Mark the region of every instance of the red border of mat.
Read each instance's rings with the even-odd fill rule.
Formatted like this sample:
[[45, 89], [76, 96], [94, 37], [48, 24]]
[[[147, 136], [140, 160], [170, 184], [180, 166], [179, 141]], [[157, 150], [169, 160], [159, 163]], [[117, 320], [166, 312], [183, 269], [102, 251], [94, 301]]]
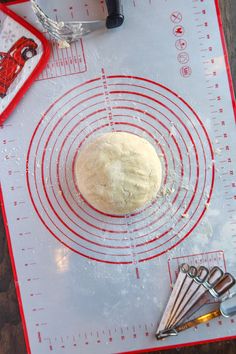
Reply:
[[13, 252], [11, 240], [6, 213], [5, 208], [2, 191], [1, 187], [1, 183], [0, 186], [0, 204], [2, 212], [3, 219], [5, 227], [7, 241], [12, 268], [17, 297], [19, 305], [19, 309], [22, 321], [23, 328], [25, 340], [27, 351], [30, 354], [31, 352], [29, 340], [24, 312], [23, 307], [21, 295], [19, 285], [15, 262]]
[[[6, 6], [0, 3], [0, 10], [12, 18], [17, 22], [36, 36], [42, 44], [43, 52], [41, 57], [38, 63], [33, 71], [27, 79], [20, 89], [16, 94], [13, 99], [3, 112], [0, 115], [0, 125], [7, 119], [18, 103], [32, 84], [39, 75], [48, 62], [50, 55], [50, 46], [48, 42], [41, 32], [40, 32], [19, 16], [13, 12]], [[24, 2], [21, 0], [14, 2], [17, 3]], [[6, 5], [14, 4], [12, 2]]]
[[[5, 227], [6, 231], [7, 239], [12, 266], [16, 290], [22, 321], [25, 339], [28, 354], [32, 353], [31, 352], [29, 340], [22, 302], [18, 281], [17, 273], [13, 254], [10, 236], [6, 214], [4, 204], [2, 192], [0, 187], [0, 202], [2, 210]], [[219, 0], [215, 0], [215, 3], [218, 20], [225, 60], [232, 101], [232, 105], [234, 110], [235, 120], [236, 123], [236, 105], [233, 84], [230, 68], [227, 49], [226, 43], [224, 35], [223, 26], [221, 17], [219, 4]], [[135, 354], [148, 352], [153, 351], [157, 351], [175, 348], [185, 347], [194, 345], [221, 341], [225, 340], [236, 339], [236, 333], [235, 336], [231, 336], [213, 339], [186, 343], [161, 347], [147, 348], [147, 349], [116, 353], [119, 354]], [[28, 2], [30, 0], [20, 0], [9, 3], [8, 2], [8, 6], [24, 2]]]

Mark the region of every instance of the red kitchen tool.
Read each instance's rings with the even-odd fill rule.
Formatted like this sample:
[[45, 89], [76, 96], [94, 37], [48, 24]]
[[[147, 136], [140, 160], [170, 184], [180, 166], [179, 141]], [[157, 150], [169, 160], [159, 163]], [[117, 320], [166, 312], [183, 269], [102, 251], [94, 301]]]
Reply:
[[4, 122], [12, 111], [16, 106], [32, 83], [44, 68], [49, 58], [50, 52], [49, 44], [42, 34], [22, 18], [17, 15], [8, 8], [1, 4], [0, 5], [0, 124]]

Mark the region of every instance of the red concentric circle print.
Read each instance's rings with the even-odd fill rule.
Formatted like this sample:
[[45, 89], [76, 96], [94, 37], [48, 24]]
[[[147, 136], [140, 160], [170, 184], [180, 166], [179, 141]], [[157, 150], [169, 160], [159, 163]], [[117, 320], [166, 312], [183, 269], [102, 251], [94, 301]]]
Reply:
[[[138, 77], [118, 76], [108, 76], [104, 86], [104, 79], [97, 78], [79, 85], [67, 92], [50, 106], [39, 122], [33, 134], [28, 151], [26, 174], [29, 193], [34, 207], [40, 219], [50, 233], [59, 241], [79, 255], [102, 262], [130, 264], [145, 261], [159, 256], [177, 245], [191, 234], [202, 218], [211, 199], [214, 181], [214, 160], [213, 151], [209, 137], [203, 123], [191, 107], [173, 91], [153, 81]], [[74, 176], [74, 163], [78, 152], [85, 144], [99, 135], [113, 131], [126, 131], [143, 137], [153, 144], [162, 161], [163, 171], [162, 192], [151, 204], [131, 215], [123, 216], [113, 216], [99, 212], [85, 202], [77, 189]]]

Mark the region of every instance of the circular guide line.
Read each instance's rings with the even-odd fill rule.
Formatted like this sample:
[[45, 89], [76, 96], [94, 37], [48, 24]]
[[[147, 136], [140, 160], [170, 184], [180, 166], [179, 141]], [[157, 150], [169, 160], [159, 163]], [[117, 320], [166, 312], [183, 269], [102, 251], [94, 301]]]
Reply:
[[[27, 156], [26, 176], [28, 189], [32, 203], [38, 216], [49, 232], [64, 245], [81, 256], [101, 262], [116, 264], [129, 264], [149, 260], [159, 256], [176, 246], [192, 233], [206, 212], [206, 205], [211, 199], [215, 176], [213, 151], [209, 137], [203, 123], [191, 107], [175, 93], [165, 86], [144, 78], [117, 75], [107, 77], [108, 91], [105, 96], [101, 77], [90, 80], [71, 89], [54, 102], [45, 113], [33, 133]], [[74, 176], [74, 168], [76, 156], [83, 144], [100, 135], [112, 131], [126, 131], [143, 137], [150, 141], [163, 158], [163, 194], [145, 207], [130, 215], [114, 216], [102, 213], [90, 206], [79, 193]], [[108, 99], [112, 115], [108, 114], [107, 101]], [[164, 190], [169, 191], [166, 195]]]

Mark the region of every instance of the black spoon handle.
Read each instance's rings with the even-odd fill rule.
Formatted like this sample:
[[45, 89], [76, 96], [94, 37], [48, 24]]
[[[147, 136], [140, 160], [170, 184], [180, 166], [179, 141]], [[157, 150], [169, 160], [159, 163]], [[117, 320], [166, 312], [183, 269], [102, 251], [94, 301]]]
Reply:
[[108, 16], [106, 22], [106, 27], [110, 29], [111, 28], [113, 28], [121, 26], [124, 20], [122, 1], [123, 0], [106, 0], [106, 3], [108, 11]]

